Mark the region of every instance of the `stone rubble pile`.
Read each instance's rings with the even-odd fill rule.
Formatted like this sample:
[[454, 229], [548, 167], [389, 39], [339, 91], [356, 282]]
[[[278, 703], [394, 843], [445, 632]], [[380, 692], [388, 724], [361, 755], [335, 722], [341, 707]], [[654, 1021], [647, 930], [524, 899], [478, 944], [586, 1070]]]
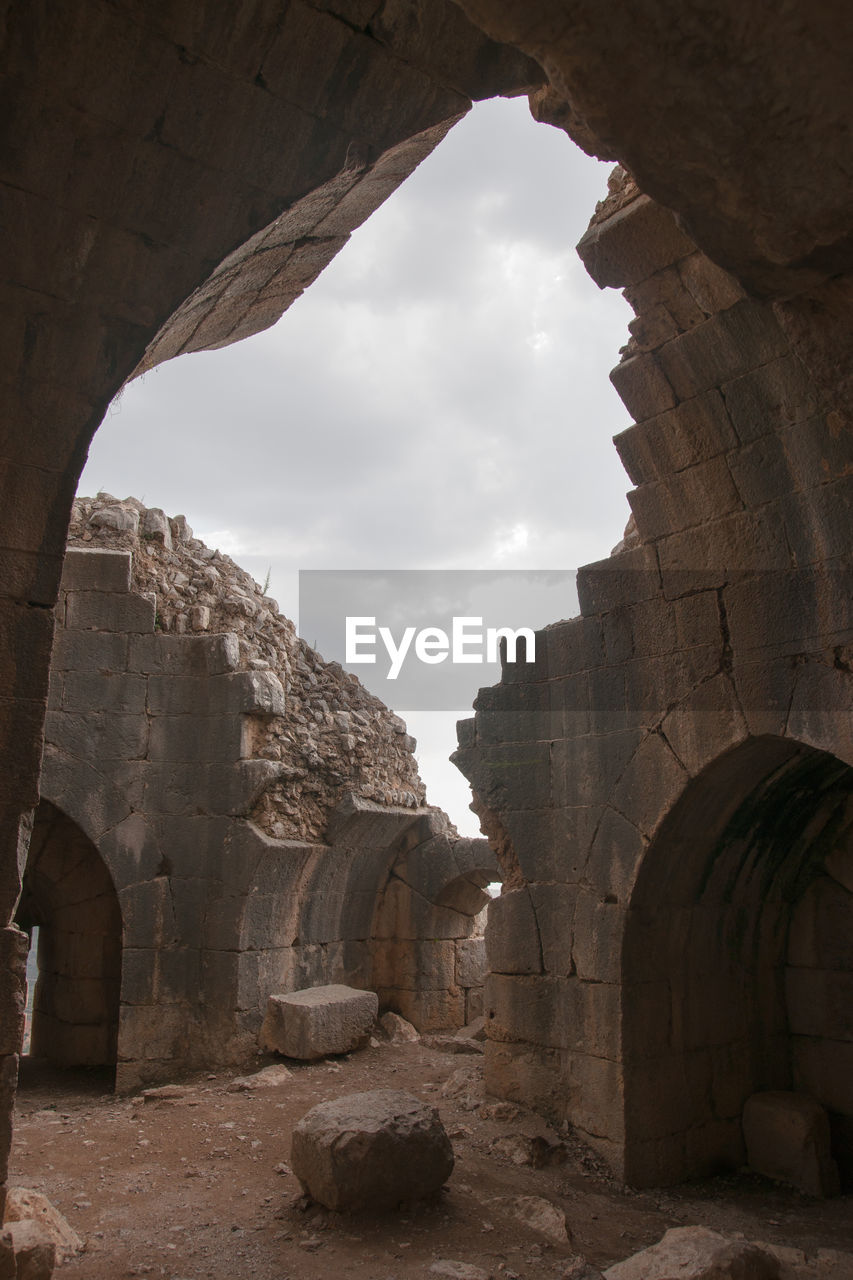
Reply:
[[249, 575], [224, 554], [196, 539], [184, 516], [169, 517], [131, 497], [121, 501], [102, 491], [94, 498], [78, 497], [73, 505], [68, 544], [130, 550], [133, 555], [133, 590], [156, 595], [157, 628], [170, 634], [235, 633], [239, 640], [241, 669], [273, 673], [284, 687], [284, 713], [258, 720], [251, 754], [280, 763], [278, 780], [264, 792], [251, 816], [274, 839], [322, 839], [329, 814], [348, 792], [375, 803], [414, 808], [425, 803], [425, 791], [413, 754], [416, 741], [407, 734], [405, 723], [336, 663], [327, 663], [297, 635], [293, 624], [279, 613], [278, 606]]

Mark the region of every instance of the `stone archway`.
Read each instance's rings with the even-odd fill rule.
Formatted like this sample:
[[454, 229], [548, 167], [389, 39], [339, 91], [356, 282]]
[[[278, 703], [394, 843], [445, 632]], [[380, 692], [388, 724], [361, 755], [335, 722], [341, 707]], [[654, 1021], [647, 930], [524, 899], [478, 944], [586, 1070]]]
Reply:
[[836, 1140], [843, 1148], [853, 1123], [853, 1087], [848, 1082], [853, 1027], [841, 994], [853, 963], [853, 856], [849, 847], [853, 814], [853, 770], [835, 756], [791, 740], [767, 736], [752, 739], [724, 754], [689, 783], [644, 856], [627, 912], [622, 957], [622, 1050], [624, 1081], [626, 1178], [637, 1185], [658, 1184], [738, 1166], [745, 1160], [740, 1115], [750, 1094], [767, 1089], [798, 1089], [813, 1095], [835, 1114]]
[[115, 1066], [117, 1057], [122, 951], [122, 919], [117, 895], [109, 871], [95, 845], [74, 821], [49, 801], [41, 800], [36, 812], [16, 923], [27, 932], [38, 926], [38, 973], [33, 1002], [31, 1055], [59, 1066]]
[[372, 983], [382, 1005], [407, 1017], [421, 1032], [460, 1027], [483, 1014], [483, 985], [487, 968], [484, 913], [492, 900], [487, 887], [502, 877], [493, 852], [486, 840], [454, 837], [442, 832], [401, 850], [377, 899], [371, 932]]

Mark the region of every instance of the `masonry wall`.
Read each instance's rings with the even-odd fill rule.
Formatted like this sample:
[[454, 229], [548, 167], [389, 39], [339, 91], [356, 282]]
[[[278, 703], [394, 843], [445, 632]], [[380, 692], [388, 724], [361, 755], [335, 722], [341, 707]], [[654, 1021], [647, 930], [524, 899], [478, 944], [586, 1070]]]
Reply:
[[[91, 849], [121, 914], [112, 979], [121, 974], [119, 1019], [110, 1036], [121, 1090], [195, 1066], [242, 1061], [252, 1055], [269, 994], [335, 981], [379, 990], [384, 1006], [402, 1009], [422, 1029], [462, 1025], [473, 1003], [466, 995], [482, 983], [482, 973], [455, 958], [475, 927], [495, 863], [486, 840], [460, 841], [441, 812], [417, 806], [381, 805], [349, 793], [330, 815], [321, 840], [276, 839], [253, 821], [260, 797], [288, 765], [254, 752], [267, 749], [266, 723], [288, 719], [288, 694], [273, 669], [241, 669], [240, 638], [234, 634], [166, 634], [156, 629], [157, 599], [131, 590], [132, 558], [130, 551], [71, 547], [66, 555], [52, 668], [41, 802]], [[19, 920], [50, 925], [44, 839], [34, 839]], [[73, 895], [64, 906], [65, 932], [77, 936], [98, 933], [97, 898], [88, 892]], [[50, 956], [65, 935], [50, 926], [43, 932], [44, 968], [39, 987], [46, 1035], [34, 1035], [34, 1049], [49, 1046]], [[65, 1010], [82, 1008], [83, 974], [64, 973]], [[397, 886], [406, 886], [408, 926], [391, 940], [389, 921], [399, 921]], [[70, 1018], [67, 1035], [82, 1044], [86, 1034], [83, 1014]], [[50, 1054], [56, 1061], [75, 1061], [53, 1043]]]
[[[852, 488], [849, 441], [789, 341], [773, 306], [747, 298], [737, 283], [702, 255], [671, 216], [622, 178], [579, 246], [582, 258], [600, 286], [623, 285], [638, 314], [627, 349], [611, 377], [637, 423], [615, 441], [635, 488], [629, 496], [636, 526], [610, 560], [579, 570], [581, 615], [538, 634], [533, 675], [506, 668], [501, 686], [479, 692], [474, 720], [461, 723], [457, 762], [470, 781], [504, 872], [504, 893], [491, 909], [486, 938], [489, 953], [487, 1083], [497, 1094], [531, 1101], [573, 1123], [622, 1174], [639, 1183], [662, 1182], [739, 1162], [739, 1107], [763, 1075], [759, 1069], [717, 1109], [705, 1110], [702, 1078], [679, 1119], [651, 1114], [660, 1079], [684, 1078], [687, 1056], [672, 990], [654, 993], [624, 945], [634, 917], [638, 879], [669, 814], [710, 766], [750, 740], [783, 740], [826, 753], [842, 767], [853, 762], [849, 645], [853, 635], [849, 570], [844, 562]], [[685, 833], [665, 864], [674, 874], [692, 838]], [[691, 817], [697, 841], [710, 818], [699, 799]], [[785, 955], [776, 950], [764, 985], [781, 980]], [[742, 971], [748, 962], [723, 946], [718, 957]], [[669, 982], [679, 963], [677, 951], [660, 958]], [[628, 1067], [638, 1051], [646, 1058], [642, 1074]], [[722, 1038], [734, 1056], [738, 1032]]]
[[[689, 220], [698, 241], [760, 296], [789, 299], [776, 309], [833, 419], [836, 445], [850, 421], [850, 79], [843, 7], [794, 2], [770, 25], [758, 4], [727, 0], [712, 28], [695, 4], [600, 5], [584, 0], [462, 0], [473, 22], [461, 24], [455, 4], [415, 6], [416, 22], [404, 6], [371, 3], [224, 5], [202, 11], [154, 3], [141, 10], [82, 1], [49, 14], [32, 4], [11, 10], [0, 48], [9, 108], [0, 177], [7, 251], [3, 274], [4, 500], [0, 510], [0, 665], [5, 683], [0, 715], [0, 907], [3, 911], [0, 1058], [0, 1201], [3, 1193], [22, 1010], [23, 941], [9, 923], [16, 908], [38, 786], [53, 619], [72, 498], [89, 442], [122, 382], [150, 352], [167, 355], [196, 340], [219, 346], [276, 317], [357, 224], [405, 176], [474, 97], [540, 82], [538, 67], [515, 50], [522, 47], [548, 69], [553, 83], [539, 100], [543, 118], [559, 117], [591, 153], [627, 161], [645, 189]], [[817, 539], [831, 555], [850, 524], [845, 503], [819, 485], [791, 527], [797, 545]], [[813, 663], [807, 679], [831, 687], [843, 671], [844, 656], [832, 670]], [[331, 38], [291, 39], [283, 12], [309, 36], [328, 33]], [[473, 21], [513, 47], [509, 52], [484, 40]], [[766, 690], [770, 720], [787, 693], [780, 675], [778, 701]], [[795, 443], [809, 452], [809, 417]]]

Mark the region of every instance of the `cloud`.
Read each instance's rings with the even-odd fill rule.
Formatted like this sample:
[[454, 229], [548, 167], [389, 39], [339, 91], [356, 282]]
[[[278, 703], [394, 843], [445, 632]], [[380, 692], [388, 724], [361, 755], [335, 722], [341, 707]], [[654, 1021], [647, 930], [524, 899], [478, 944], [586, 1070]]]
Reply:
[[630, 422], [607, 379], [625, 337], [629, 311], [619, 295], [597, 291], [573, 251], [606, 184], [607, 167], [585, 157], [561, 132], [531, 121], [524, 99], [479, 104], [385, 205], [355, 233], [341, 254], [273, 329], [231, 348], [178, 359], [129, 386], [95, 438], [80, 492], [103, 488], [185, 514], [201, 535], [227, 543], [231, 554], [259, 577], [272, 570], [272, 593], [293, 613], [297, 568], [567, 568], [607, 554], [625, 526], [627, 482], [610, 439]]

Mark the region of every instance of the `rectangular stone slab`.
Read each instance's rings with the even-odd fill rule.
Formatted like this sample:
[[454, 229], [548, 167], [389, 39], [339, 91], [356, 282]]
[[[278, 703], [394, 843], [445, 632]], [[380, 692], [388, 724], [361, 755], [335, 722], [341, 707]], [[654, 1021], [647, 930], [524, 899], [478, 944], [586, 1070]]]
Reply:
[[266, 1016], [260, 1032], [260, 1045], [263, 1050], [280, 1052], [284, 1056], [304, 1060], [318, 1059], [330, 1054], [341, 1054], [357, 1048], [370, 1031], [378, 1015], [378, 996], [373, 992], [357, 990], [339, 983], [269, 996]]

